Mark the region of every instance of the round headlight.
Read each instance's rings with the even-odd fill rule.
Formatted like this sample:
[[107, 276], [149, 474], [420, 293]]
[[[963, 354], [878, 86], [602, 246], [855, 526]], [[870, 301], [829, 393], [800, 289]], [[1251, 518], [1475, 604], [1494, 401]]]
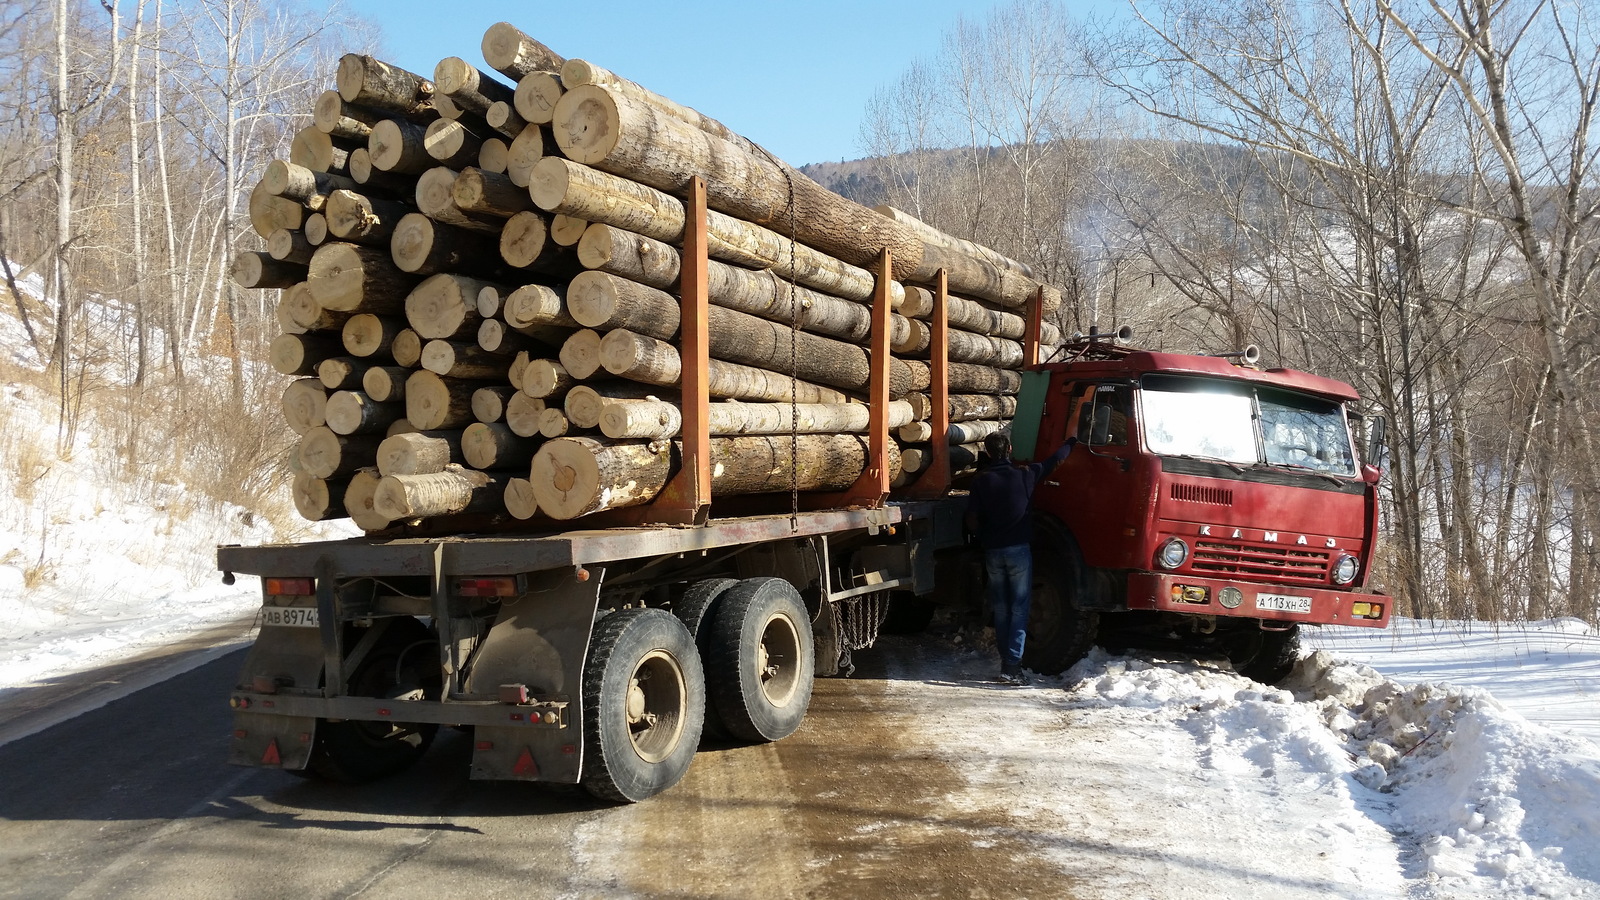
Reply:
[[1163, 567], [1169, 569], [1175, 569], [1182, 565], [1187, 558], [1188, 548], [1182, 540], [1175, 538], [1170, 538], [1162, 545], [1157, 555], [1157, 561]]
[[1332, 576], [1334, 582], [1341, 585], [1351, 584], [1356, 578], [1359, 571], [1359, 562], [1355, 557], [1348, 555], [1342, 555], [1337, 561], [1333, 569]]

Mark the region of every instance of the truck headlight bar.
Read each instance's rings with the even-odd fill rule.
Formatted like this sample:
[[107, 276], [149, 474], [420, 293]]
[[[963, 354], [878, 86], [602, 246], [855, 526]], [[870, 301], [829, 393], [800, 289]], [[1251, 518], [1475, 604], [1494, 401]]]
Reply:
[[1185, 542], [1177, 538], [1170, 538], [1162, 545], [1157, 554], [1157, 561], [1160, 566], [1167, 569], [1177, 569], [1186, 561], [1189, 551]]
[[1359, 562], [1355, 557], [1347, 554], [1340, 556], [1333, 568], [1332, 578], [1335, 583], [1341, 585], [1349, 585], [1356, 579], [1360, 566]]

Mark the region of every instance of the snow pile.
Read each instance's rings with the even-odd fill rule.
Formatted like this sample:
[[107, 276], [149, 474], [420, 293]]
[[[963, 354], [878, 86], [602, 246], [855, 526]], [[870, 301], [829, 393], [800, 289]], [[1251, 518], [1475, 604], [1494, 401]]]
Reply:
[[1594, 890], [1600, 879], [1600, 851], [1593, 838], [1600, 833], [1600, 754], [1590, 742], [1559, 735], [1505, 708], [1485, 690], [1431, 683], [1403, 686], [1362, 665], [1339, 660], [1324, 650], [1302, 660], [1290, 682], [1317, 708], [1354, 758], [1356, 779], [1391, 798], [1395, 829], [1420, 844], [1427, 876], [1449, 893], [1567, 897]]

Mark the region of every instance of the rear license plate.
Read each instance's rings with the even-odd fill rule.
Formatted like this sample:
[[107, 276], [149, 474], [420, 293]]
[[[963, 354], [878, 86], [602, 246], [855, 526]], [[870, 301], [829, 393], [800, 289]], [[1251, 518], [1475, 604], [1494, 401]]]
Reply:
[[1307, 614], [1311, 612], [1313, 598], [1300, 596], [1271, 594], [1258, 594], [1255, 603], [1257, 609], [1294, 613]]
[[316, 608], [291, 607], [274, 607], [268, 606], [263, 608], [263, 625], [268, 626], [315, 628], [319, 625], [318, 612]]

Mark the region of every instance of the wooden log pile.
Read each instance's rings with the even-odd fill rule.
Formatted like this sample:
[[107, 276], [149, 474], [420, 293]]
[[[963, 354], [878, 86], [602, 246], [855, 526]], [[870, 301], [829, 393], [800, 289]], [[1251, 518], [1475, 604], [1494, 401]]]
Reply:
[[[1059, 290], [1036, 279], [1028, 267], [886, 207], [874, 211], [837, 196], [725, 126], [589, 62], [564, 58], [503, 22], [482, 40], [487, 70], [451, 56], [428, 78], [362, 55], [346, 55], [285, 159], [270, 164], [249, 199], [250, 221], [268, 249], [240, 251], [231, 271], [242, 287], [281, 290], [269, 364], [292, 379], [282, 398], [284, 421], [301, 437], [292, 461], [296, 507], [309, 520], [349, 517], [368, 532], [421, 524], [543, 523], [652, 502], [681, 464], [684, 419], [681, 293], [691, 178], [704, 184], [711, 496], [844, 490], [868, 468], [874, 297], [888, 302], [888, 466], [896, 488], [913, 483], [932, 461], [935, 289], [939, 272], [948, 280], [949, 444], [955, 469], [971, 466], [983, 437], [1008, 426], [1020, 380], [1031, 303], [1047, 316], [1061, 303]], [[1047, 320], [1037, 337], [1046, 355], [1062, 338]], [[892, 279], [880, 287], [874, 272], [886, 251]]]

